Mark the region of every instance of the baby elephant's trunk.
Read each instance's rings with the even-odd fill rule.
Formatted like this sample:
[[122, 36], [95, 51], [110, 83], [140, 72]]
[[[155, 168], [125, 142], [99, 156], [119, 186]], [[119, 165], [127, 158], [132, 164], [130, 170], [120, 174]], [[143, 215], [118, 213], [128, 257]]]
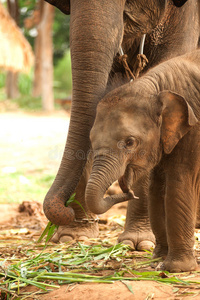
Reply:
[[88, 207], [92, 212], [96, 214], [100, 214], [104, 213], [111, 208], [114, 204], [129, 200], [133, 198], [133, 193], [124, 193], [116, 195], [104, 197], [107, 190], [111, 184], [124, 174], [125, 168], [120, 163], [117, 157], [108, 155], [102, 155], [94, 159], [93, 167], [91, 175], [87, 185], [86, 192], [86, 202]]

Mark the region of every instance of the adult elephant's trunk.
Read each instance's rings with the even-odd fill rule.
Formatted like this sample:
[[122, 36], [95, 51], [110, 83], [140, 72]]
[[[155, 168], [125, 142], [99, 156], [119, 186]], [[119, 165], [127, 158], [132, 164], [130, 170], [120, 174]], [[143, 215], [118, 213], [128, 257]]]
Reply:
[[92, 170], [91, 175], [86, 188], [86, 203], [88, 207], [93, 213], [97, 214], [101, 214], [105, 212], [109, 209], [115, 204], [121, 202], [126, 201], [130, 199], [130, 195], [126, 193], [122, 194], [104, 197], [106, 191], [112, 183], [124, 174], [125, 170], [125, 166], [119, 160], [118, 156], [108, 155], [100, 155], [99, 157], [94, 159], [93, 167]]
[[106, 0], [102, 0], [97, 3], [93, 0], [71, 0], [70, 39], [70, 43], [72, 63], [73, 92], [71, 117], [67, 141], [62, 160], [57, 176], [44, 201], [44, 212], [48, 219], [53, 223], [59, 225], [63, 225], [67, 224], [73, 220], [74, 216], [72, 209], [64, 207], [66, 202], [74, 191], [78, 183], [87, 159], [87, 153], [90, 146], [89, 133], [94, 121], [96, 108], [98, 102], [107, 85], [108, 77], [113, 62], [113, 58], [116, 54], [120, 46], [123, 34], [123, 8], [125, 0], [110, 1]]

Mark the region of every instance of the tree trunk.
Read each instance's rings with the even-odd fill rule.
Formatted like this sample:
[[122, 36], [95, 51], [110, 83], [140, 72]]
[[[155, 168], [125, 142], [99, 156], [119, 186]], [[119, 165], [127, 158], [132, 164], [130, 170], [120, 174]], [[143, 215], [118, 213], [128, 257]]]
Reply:
[[28, 28], [32, 28], [32, 27], [36, 26], [37, 30], [37, 35], [35, 39], [34, 47], [35, 61], [34, 75], [33, 86], [33, 97], [37, 97], [41, 96], [42, 92], [42, 77], [41, 75], [42, 69], [41, 65], [42, 61], [42, 56], [41, 58], [42, 52], [42, 48], [41, 31], [41, 27], [40, 25], [42, 17], [44, 5], [44, 0], [39, 0], [39, 1], [35, 10], [33, 14], [29, 20], [30, 20], [30, 24], [28, 24]]
[[18, 73], [16, 72], [9, 71], [7, 72], [6, 85], [6, 90], [7, 98], [10, 99], [14, 99], [18, 97], [19, 96], [18, 85]]
[[54, 108], [53, 85], [53, 49], [52, 32], [52, 28], [54, 16], [54, 7], [50, 5], [42, 0], [40, 0], [36, 9], [34, 12], [32, 17], [28, 19], [27, 27], [30, 28], [37, 25], [37, 31], [38, 33], [35, 39], [35, 67], [34, 71], [33, 94], [34, 97], [42, 96], [42, 106], [45, 111], [52, 111]]
[[[8, 99], [12, 99], [17, 98], [19, 94], [18, 87], [18, 73], [16, 72], [9, 71], [7, 72], [6, 85], [6, 91], [7, 97]], [[15, 20], [16, 24], [18, 24], [19, 20], [19, 11], [18, 2], [17, 0], [11, 1], [12, 0], [7, 0], [7, 3], [8, 11], [11, 17]]]
[[41, 81], [42, 89], [41, 87], [42, 102], [42, 106], [45, 111], [53, 111], [54, 109], [53, 83], [53, 49], [52, 32], [52, 28], [54, 16], [54, 7], [47, 3], [44, 3], [43, 12], [40, 26], [41, 34]]
[[36, 38], [35, 39], [35, 46], [34, 44], [35, 51], [34, 49], [35, 57], [35, 62], [34, 73], [33, 90], [32, 92], [34, 97], [38, 97], [41, 96], [41, 89], [42, 91], [41, 82], [41, 34], [39, 30], [38, 29], [38, 34]]
[[35, 39], [34, 48], [35, 60], [34, 75], [33, 88], [33, 92], [32, 92], [34, 97], [38, 97], [41, 96], [42, 92], [41, 77], [41, 65], [42, 59], [41, 57], [42, 51], [41, 28], [40, 24], [43, 12], [44, 2], [45, 1], [41, 0], [38, 3], [38, 7], [36, 8], [35, 13], [38, 16], [36, 24], [33, 16], [33, 24], [29, 25], [32, 27], [34, 25], [36, 25], [37, 29], [37, 35]]

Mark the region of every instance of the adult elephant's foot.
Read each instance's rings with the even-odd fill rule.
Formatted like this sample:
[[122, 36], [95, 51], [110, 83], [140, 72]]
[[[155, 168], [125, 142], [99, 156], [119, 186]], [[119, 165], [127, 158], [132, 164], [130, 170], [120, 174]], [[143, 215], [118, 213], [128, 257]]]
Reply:
[[67, 242], [73, 240], [85, 240], [89, 238], [97, 238], [99, 234], [98, 220], [97, 216], [88, 210], [85, 200], [85, 190], [91, 171], [92, 161], [88, 161], [81, 177], [78, 185], [75, 191], [75, 198], [77, 202], [72, 202], [70, 205], [73, 209], [75, 213], [75, 220], [71, 223], [67, 225], [63, 226], [59, 226], [57, 231], [52, 238], [51, 241], [55, 243], [62, 242]]
[[156, 244], [153, 254], [153, 259], [156, 258], [162, 258], [163, 260], [166, 259], [168, 252], [168, 247], [167, 245], [165, 246], [158, 244]]
[[164, 270], [168, 271], [172, 273], [177, 273], [184, 272], [193, 271], [197, 270], [198, 266], [195, 258], [192, 254], [191, 256], [183, 257], [180, 259], [169, 257], [165, 258], [167, 259], [163, 262], [159, 263], [156, 269], [157, 270]]
[[[165, 246], [164, 246], [160, 244], [156, 243], [156, 245], [153, 252], [153, 259], [160, 258], [162, 259], [162, 261], [166, 259], [168, 252], [168, 246], [166, 241]], [[155, 269], [159, 269], [159, 266], [162, 264], [155, 261], [151, 263], [151, 267]]]
[[98, 220], [94, 219], [88, 220], [82, 220], [84, 219], [75, 221], [68, 225], [64, 226], [60, 226], [54, 235], [51, 240], [52, 242], [57, 243], [62, 242], [60, 243], [68, 242], [72, 240], [86, 240], [89, 238], [97, 238], [99, 234], [99, 231]]
[[133, 230], [135, 231], [130, 231], [126, 230], [119, 236], [118, 241], [119, 242], [130, 246], [132, 249], [140, 251], [147, 250], [149, 250], [155, 247], [155, 239], [154, 235], [151, 230], [142, 232], [137, 229]]
[[145, 250], [149, 250], [155, 247], [155, 238], [153, 233], [151, 229], [149, 217], [148, 212], [148, 195], [149, 177], [147, 173], [143, 178], [142, 178], [133, 186], [133, 190], [135, 194], [138, 198], [128, 201], [128, 206], [126, 219], [125, 228], [124, 232], [119, 236], [118, 241], [119, 242], [129, 245], [132, 248], [140, 251]]

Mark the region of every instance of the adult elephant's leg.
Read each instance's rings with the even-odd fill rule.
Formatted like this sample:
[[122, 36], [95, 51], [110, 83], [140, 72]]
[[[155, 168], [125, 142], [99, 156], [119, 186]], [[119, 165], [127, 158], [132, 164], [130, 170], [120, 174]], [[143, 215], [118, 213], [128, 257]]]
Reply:
[[[97, 2], [92, 0], [72, 0], [70, 4], [71, 17], [70, 18], [70, 46], [72, 62], [73, 96], [72, 94], [72, 109], [68, 137], [61, 164], [54, 182], [46, 196], [44, 202], [44, 210], [46, 217], [53, 223], [59, 225], [68, 225], [74, 217], [73, 210], [68, 207], [64, 207], [66, 202], [77, 186], [86, 163], [86, 158], [90, 145], [89, 134], [94, 121], [96, 108], [97, 104], [105, 90], [107, 85], [109, 73], [112, 67], [113, 59], [117, 52], [121, 43], [123, 35], [123, 13], [125, 0], [110, 1], [102, 0]], [[83, 155], [83, 159], [77, 159], [78, 155]]]
[[85, 200], [85, 191], [88, 180], [91, 172], [92, 160], [88, 160], [78, 185], [75, 191], [75, 198], [80, 204], [75, 203], [71, 203], [71, 206], [76, 213], [75, 216], [75, 220], [66, 226], [60, 226], [55, 234], [51, 240], [51, 241], [56, 243], [59, 242], [64, 242], [72, 240], [72, 239], [81, 240], [88, 238], [94, 238], [98, 237], [99, 232], [98, 225], [98, 219], [97, 215], [93, 214], [87, 207]]
[[151, 229], [148, 211], [148, 192], [149, 176], [148, 174], [141, 179], [137, 181], [133, 188], [135, 195], [140, 198], [129, 201], [128, 206], [126, 219], [125, 228], [124, 232], [119, 236], [118, 241], [129, 245], [133, 248], [138, 250], [142, 250], [146, 249], [147, 250], [154, 247], [155, 239]]

